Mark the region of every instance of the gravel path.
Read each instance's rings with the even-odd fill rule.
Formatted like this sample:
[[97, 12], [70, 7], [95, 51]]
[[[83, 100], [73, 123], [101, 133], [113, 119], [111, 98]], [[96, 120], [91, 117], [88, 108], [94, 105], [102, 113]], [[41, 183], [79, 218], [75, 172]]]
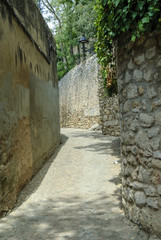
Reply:
[[121, 206], [120, 162], [119, 149], [119, 139], [112, 137], [104, 136], [99, 132], [90, 132], [85, 130], [67, 129], [62, 130], [64, 144], [58, 149], [56, 154], [52, 156], [39, 173], [33, 179], [22, 192], [19, 198], [16, 208], [9, 214], [0, 220], [0, 239], [7, 240], [64, 240], [68, 239], [73, 240], [149, 240], [148, 236], [136, 226], [129, 222], [124, 215]]

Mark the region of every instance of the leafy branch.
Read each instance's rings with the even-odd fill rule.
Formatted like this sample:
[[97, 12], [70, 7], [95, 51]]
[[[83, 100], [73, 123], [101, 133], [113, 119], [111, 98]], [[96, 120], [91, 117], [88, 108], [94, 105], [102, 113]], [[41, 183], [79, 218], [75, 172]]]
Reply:
[[[114, 57], [113, 50], [115, 42], [123, 33], [129, 33], [130, 39], [128, 40], [134, 41], [142, 36], [146, 32], [152, 31], [156, 29], [161, 29], [161, 1], [159, 0], [126, 0], [96, 0], [95, 8], [97, 15], [97, 19], [95, 23], [97, 30], [97, 35], [96, 33], [97, 38], [96, 49], [97, 55], [102, 66], [102, 72], [104, 76], [107, 70], [106, 70], [110, 63], [114, 63]], [[106, 91], [109, 91], [108, 86]], [[114, 84], [115, 84], [115, 79], [113, 80]]]

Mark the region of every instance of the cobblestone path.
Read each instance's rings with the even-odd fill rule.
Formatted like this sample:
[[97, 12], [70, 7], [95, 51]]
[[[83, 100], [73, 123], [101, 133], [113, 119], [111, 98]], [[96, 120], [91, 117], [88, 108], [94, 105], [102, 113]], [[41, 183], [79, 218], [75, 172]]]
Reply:
[[121, 209], [120, 180], [120, 175], [119, 139], [102, 135], [98, 132], [91, 132], [83, 130], [62, 129], [64, 144], [60, 147], [55, 155], [50, 158], [43, 168], [33, 179], [22, 192], [16, 207], [10, 214], [0, 220], [0, 239], [5, 240], [64, 240], [68, 239], [73, 240], [147, 240], [150, 238], [145, 233], [126, 219]]

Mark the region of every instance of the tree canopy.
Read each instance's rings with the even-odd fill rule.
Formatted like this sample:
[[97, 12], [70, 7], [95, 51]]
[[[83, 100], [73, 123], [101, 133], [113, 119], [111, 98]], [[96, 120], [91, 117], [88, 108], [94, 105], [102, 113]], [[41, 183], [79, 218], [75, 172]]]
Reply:
[[87, 0], [89, 1], [83, 0], [35, 0], [37, 4], [41, 2], [41, 7], [43, 7], [44, 14], [43, 14], [48, 22], [52, 23], [52, 29], [55, 39], [56, 39], [57, 51], [58, 56], [57, 57], [58, 79], [59, 79], [66, 73], [76, 65], [79, 61], [80, 48], [78, 39], [79, 40], [83, 34], [89, 39], [91, 39], [90, 44], [93, 45], [96, 32], [96, 29], [94, 23], [96, 18], [96, 14], [94, 8], [95, 0]]

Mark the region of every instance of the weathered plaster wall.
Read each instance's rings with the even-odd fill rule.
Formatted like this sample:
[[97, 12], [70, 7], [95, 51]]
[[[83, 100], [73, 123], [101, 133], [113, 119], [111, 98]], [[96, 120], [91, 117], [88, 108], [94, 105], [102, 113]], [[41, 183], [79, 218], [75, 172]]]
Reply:
[[100, 113], [101, 120], [102, 132], [104, 135], [117, 136], [121, 135], [120, 134], [119, 114], [119, 108], [118, 97], [117, 95], [110, 97], [109, 98], [105, 92], [104, 85], [102, 78], [99, 78], [99, 91], [98, 89], [99, 95]]
[[[59, 142], [59, 117], [58, 94], [57, 78], [56, 77], [55, 43], [41, 15], [32, 0], [25, 1], [25, 0], [18, 1], [14, 0], [2, 0], [0, 3], [0, 91], [0, 181], [0, 214], [10, 209], [15, 203], [18, 194], [20, 190], [38, 170], [47, 157], [49, 157]], [[49, 46], [51, 43], [53, 45], [49, 54]]]
[[59, 83], [60, 105], [60, 121], [62, 127], [85, 128], [90, 128], [93, 124], [100, 123], [100, 111], [99, 107], [98, 88], [98, 79], [99, 67], [97, 59], [95, 56], [93, 56], [85, 61], [78, 65], [63, 77]]
[[60, 101], [60, 121], [62, 127], [85, 128], [87, 129], [96, 124], [100, 125], [102, 128], [102, 133], [106, 135], [117, 136], [119, 135], [119, 109], [118, 100], [117, 96], [112, 97], [108, 97], [105, 92], [104, 85], [101, 77], [100, 76], [100, 67], [98, 63], [96, 56], [92, 56], [77, 66], [63, 77], [59, 83]]
[[156, 233], [161, 237], [161, 151], [161, 34], [155, 32], [145, 36], [134, 44], [131, 43], [127, 44], [123, 42], [123, 38], [118, 44], [117, 55], [118, 80], [120, 109], [121, 127], [122, 157], [123, 165], [122, 164], [123, 186], [123, 204], [128, 217], [135, 222], [141, 224], [144, 228]]

